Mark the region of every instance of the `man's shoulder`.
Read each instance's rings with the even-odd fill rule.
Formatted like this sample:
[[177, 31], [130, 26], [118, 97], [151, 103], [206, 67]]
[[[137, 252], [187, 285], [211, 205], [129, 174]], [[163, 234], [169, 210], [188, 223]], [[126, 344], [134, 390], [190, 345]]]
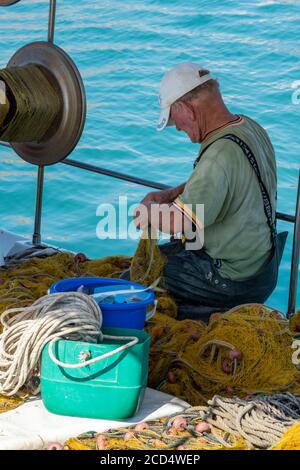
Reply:
[[234, 142], [232, 140], [226, 139], [224, 135], [211, 143], [205, 150], [196, 168], [199, 172], [203, 166], [211, 166], [222, 169], [227, 172], [230, 166], [236, 166], [237, 160], [243, 153], [240, 147]]
[[253, 131], [259, 135], [263, 135], [265, 137], [270, 141], [270, 138], [268, 133], [265, 127], [260, 123], [252, 118], [248, 116], [243, 116], [244, 120], [244, 126], [241, 126], [241, 131], [245, 131], [250, 130], [248, 131]]
[[234, 156], [244, 154], [240, 146], [234, 141], [226, 138], [229, 135], [233, 135], [241, 139], [241, 141], [246, 143], [254, 153], [266, 153], [273, 159], [275, 158], [274, 149], [268, 134], [264, 127], [248, 116], [242, 115], [243, 121], [238, 125], [234, 126], [230, 126], [217, 133], [212, 140], [202, 146], [200, 156], [203, 151], [203, 157], [198, 161], [212, 160], [217, 159], [219, 163], [225, 162], [226, 165], [235, 162]]

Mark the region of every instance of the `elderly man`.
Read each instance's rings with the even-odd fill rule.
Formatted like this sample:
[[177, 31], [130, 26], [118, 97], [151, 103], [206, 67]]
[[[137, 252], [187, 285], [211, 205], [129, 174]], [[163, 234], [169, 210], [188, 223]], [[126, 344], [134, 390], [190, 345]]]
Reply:
[[[144, 229], [150, 224], [155, 228], [172, 235], [183, 231], [185, 236], [170, 243], [160, 245], [160, 249], [168, 257], [163, 278], [165, 286], [175, 298], [179, 306], [179, 318], [194, 318], [206, 321], [211, 312], [223, 311], [240, 304], [265, 301], [276, 286], [279, 265], [287, 233], [277, 235], [275, 221], [276, 199], [276, 164], [274, 150], [266, 132], [258, 123], [246, 116], [232, 114], [225, 105], [217, 82], [208, 71], [193, 63], [186, 62], [180, 64], [164, 75], [160, 88], [161, 113], [157, 129], [161, 131], [168, 126], [175, 125], [178, 131], [184, 131], [193, 143], [202, 144], [192, 173], [186, 182], [174, 188], [147, 194], [137, 211], [135, 220], [138, 227]], [[186, 234], [184, 228], [190, 220], [197, 232], [204, 228], [204, 244], [196, 249], [188, 242], [192, 233]], [[199, 216], [198, 205], [204, 208], [204, 217]]]

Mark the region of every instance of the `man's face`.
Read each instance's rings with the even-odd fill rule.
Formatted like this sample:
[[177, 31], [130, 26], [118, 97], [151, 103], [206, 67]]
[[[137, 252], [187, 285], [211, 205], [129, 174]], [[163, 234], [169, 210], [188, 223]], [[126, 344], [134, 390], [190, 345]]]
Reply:
[[173, 104], [172, 105], [170, 111], [170, 118], [174, 123], [178, 131], [184, 131], [189, 136], [190, 140], [194, 143], [200, 143], [200, 136], [199, 127], [197, 122], [196, 117], [192, 104], [183, 102], [178, 102]]

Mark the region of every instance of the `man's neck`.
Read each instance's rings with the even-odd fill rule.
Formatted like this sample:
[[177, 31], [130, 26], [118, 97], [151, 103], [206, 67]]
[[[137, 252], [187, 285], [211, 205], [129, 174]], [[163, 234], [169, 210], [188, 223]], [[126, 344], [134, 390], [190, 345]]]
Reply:
[[231, 113], [226, 109], [221, 115], [219, 112], [214, 115], [210, 114], [208, 118], [202, 127], [201, 131], [201, 138], [202, 136], [201, 142], [206, 139], [209, 135], [218, 129], [221, 128], [227, 124], [238, 119], [237, 115]]

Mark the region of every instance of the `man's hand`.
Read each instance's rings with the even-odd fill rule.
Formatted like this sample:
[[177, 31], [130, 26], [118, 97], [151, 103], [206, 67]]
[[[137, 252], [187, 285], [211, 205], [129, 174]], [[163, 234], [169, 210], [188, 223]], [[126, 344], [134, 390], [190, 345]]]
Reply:
[[169, 204], [173, 202], [184, 190], [185, 184], [187, 183], [184, 183], [174, 188], [171, 188], [159, 191], [153, 191], [148, 193], [143, 199], [140, 203], [141, 204], [147, 205], [152, 203], [161, 204]]
[[172, 196], [172, 189], [165, 189], [167, 190], [149, 192], [141, 201], [140, 204], [148, 205], [152, 203], [161, 204], [165, 203], [169, 203], [173, 201]]
[[[156, 205], [156, 211], [159, 211], [159, 206], [166, 205], [171, 205], [176, 198], [184, 191], [185, 183], [184, 183], [174, 188], [171, 188], [160, 191], [153, 191], [148, 193], [142, 200], [139, 205], [136, 209], [134, 213], [134, 222], [137, 228], [141, 230], [145, 230], [151, 223], [151, 205]], [[159, 219], [160, 220], [159, 225], [155, 224], [155, 228], [161, 229], [161, 220], [162, 216], [160, 216]]]
[[138, 230], [146, 230], [147, 228], [150, 224], [151, 206], [154, 202], [153, 200], [149, 199], [147, 203], [146, 199], [145, 197], [141, 203], [136, 208], [134, 212], [134, 222]]

